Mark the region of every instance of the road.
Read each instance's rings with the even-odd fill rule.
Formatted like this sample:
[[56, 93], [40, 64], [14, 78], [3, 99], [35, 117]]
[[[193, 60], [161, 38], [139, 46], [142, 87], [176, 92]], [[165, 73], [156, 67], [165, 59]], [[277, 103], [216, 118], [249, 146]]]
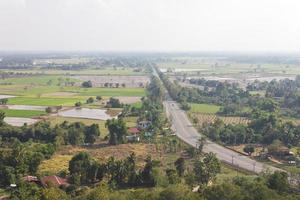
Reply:
[[[166, 113], [172, 123], [172, 128], [175, 133], [179, 138], [192, 146], [196, 147], [201, 136], [195, 128], [191, 123], [186, 114], [185, 111], [181, 110], [176, 102], [172, 100], [167, 91], [166, 92], [166, 100], [163, 102]], [[209, 140], [206, 140], [206, 143], [203, 148], [203, 152], [210, 152], [215, 153], [218, 159], [224, 162], [246, 170], [251, 171], [255, 173], [259, 173], [264, 171], [268, 169], [270, 171], [283, 171], [281, 169], [255, 161], [243, 155], [224, 147]], [[156, 68], [152, 67], [153, 75], [159, 78]]]
[[[201, 136], [195, 128], [191, 123], [186, 114], [185, 111], [181, 110], [176, 102], [172, 100], [166, 90], [166, 100], [163, 102], [166, 113], [172, 123], [172, 128], [175, 133], [179, 138], [192, 146], [196, 147]], [[224, 162], [246, 170], [251, 171], [257, 173], [267, 170], [274, 171], [278, 171], [276, 170], [282, 171], [281, 169], [255, 161], [243, 155], [226, 148], [209, 140], [208, 139], [203, 148], [203, 152], [210, 152], [215, 153], [218, 159]], [[153, 66], [153, 75], [159, 78], [158, 74], [155, 68]]]
[[[204, 145], [203, 152], [212, 152], [216, 154], [217, 158], [224, 162], [252, 172], [259, 173], [267, 169], [271, 171], [281, 170], [280, 169], [267, 165], [261, 163], [253, 160], [248, 157], [242, 155], [224, 147], [211, 141], [207, 140], [206, 144]], [[185, 112], [179, 108], [178, 104], [175, 101], [169, 100], [164, 101], [164, 105], [167, 115], [171, 120], [172, 124], [172, 128], [175, 132], [178, 137], [187, 143], [195, 147], [198, 143], [198, 141], [201, 136], [197, 131], [192, 125], [187, 116]]]

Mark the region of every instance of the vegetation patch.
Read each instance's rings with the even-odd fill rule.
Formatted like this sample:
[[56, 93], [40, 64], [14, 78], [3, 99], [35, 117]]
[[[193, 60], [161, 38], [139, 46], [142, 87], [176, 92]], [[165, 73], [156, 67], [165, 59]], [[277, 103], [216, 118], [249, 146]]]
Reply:
[[38, 117], [38, 116], [46, 114], [47, 113], [43, 111], [27, 110], [18, 110], [4, 109], [0, 109], [1, 112], [4, 112], [6, 117], [23, 117], [25, 118]]
[[220, 106], [208, 104], [201, 104], [191, 103], [191, 108], [190, 112], [197, 113], [201, 113], [214, 114], [218, 112], [220, 108]]
[[75, 103], [79, 101], [81, 101], [83, 104], [85, 101], [85, 99], [81, 97], [80, 99], [73, 97], [75, 98], [46, 98], [42, 97], [38, 98], [32, 97], [15, 97], [17, 98], [12, 98], [8, 100], [8, 104], [21, 105], [28, 105], [47, 106], [60, 106], [58, 105], [65, 106], [74, 106]]

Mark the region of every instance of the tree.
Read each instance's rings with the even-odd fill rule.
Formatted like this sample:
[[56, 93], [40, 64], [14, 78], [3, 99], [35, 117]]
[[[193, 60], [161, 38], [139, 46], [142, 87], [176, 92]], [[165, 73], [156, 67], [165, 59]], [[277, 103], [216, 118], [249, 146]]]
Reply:
[[85, 137], [83, 130], [75, 127], [70, 127], [68, 130], [68, 142], [73, 145], [77, 145], [82, 144], [84, 143], [84, 139]]
[[87, 104], [93, 103], [94, 102], [94, 98], [93, 97], [89, 97], [86, 101]]
[[78, 184], [73, 180], [79, 180], [81, 184], [86, 183], [87, 183], [87, 168], [88, 170], [91, 164], [91, 159], [89, 155], [85, 152], [81, 152], [79, 153], [73, 157], [72, 158], [69, 162], [69, 169], [71, 177], [72, 177], [73, 183]]
[[107, 184], [101, 183], [98, 187], [93, 190], [89, 195], [88, 193], [87, 200], [110, 200], [110, 196], [111, 192], [109, 190], [108, 186], [106, 185]]
[[216, 158], [215, 154], [211, 153], [206, 153], [202, 161], [198, 159], [194, 162], [194, 167], [195, 179], [197, 183], [202, 184], [207, 184], [212, 180], [214, 179], [216, 175], [220, 172], [221, 168], [221, 166], [220, 161]]
[[136, 164], [135, 165], [136, 159], [135, 154], [133, 153], [131, 153], [127, 158], [125, 162], [126, 166], [127, 166], [127, 170], [128, 178], [127, 183], [132, 186], [135, 186], [137, 181]]
[[152, 187], [156, 185], [156, 181], [154, 177], [153, 170], [154, 166], [154, 162], [151, 158], [151, 156], [147, 156], [147, 158], [145, 160], [146, 163], [143, 169], [140, 174], [140, 177], [143, 185], [150, 187]]
[[100, 131], [99, 126], [98, 124], [92, 124], [92, 125], [86, 128], [85, 133], [85, 138], [84, 142], [86, 143], [93, 144], [100, 135]]
[[52, 108], [51, 107], [47, 107], [45, 110], [46, 113], [51, 113], [52, 112]]
[[8, 99], [6, 98], [2, 98], [4, 99], [0, 99], [0, 104], [2, 105], [6, 105], [8, 101]]
[[105, 124], [105, 127], [107, 127], [109, 131], [109, 143], [112, 145], [120, 144], [125, 142], [125, 137], [127, 134], [127, 130], [126, 123], [121, 119], [113, 119], [111, 120], [107, 120]]
[[82, 103], [80, 102], [76, 102], [75, 105], [75, 107], [81, 107]]
[[111, 97], [107, 103], [107, 107], [112, 108], [122, 108], [123, 106], [123, 104], [121, 104], [119, 99]]
[[0, 112], [0, 126], [2, 126], [4, 124], [5, 112], [1, 111]]
[[243, 151], [249, 155], [250, 157], [251, 155], [255, 150], [254, 146], [252, 145], [246, 145], [243, 149]]
[[198, 145], [197, 150], [200, 152], [198, 153], [202, 153], [204, 145], [205, 145], [206, 141], [205, 137], [202, 136], [198, 141]]
[[168, 180], [169, 184], [176, 184], [180, 182], [180, 180], [176, 172], [176, 170], [172, 169], [166, 169], [166, 172], [165, 170]]
[[175, 165], [178, 176], [182, 177], [184, 175], [185, 167], [185, 162], [184, 158], [181, 157], [177, 159], [174, 164]]
[[87, 88], [91, 88], [92, 87], [92, 83], [89, 79], [89, 81], [86, 81], [82, 83], [82, 87]]
[[289, 185], [288, 178], [288, 174], [286, 172], [276, 171], [268, 177], [267, 184], [270, 189], [272, 189], [276, 190], [281, 193], [286, 192], [288, 189]]
[[70, 200], [71, 198], [62, 190], [58, 188], [54, 187], [49, 187], [51, 188], [46, 188], [42, 190], [40, 194], [38, 195], [40, 200]]
[[274, 155], [280, 156], [281, 155], [281, 151], [279, 150], [282, 150], [280, 149], [284, 147], [283, 143], [279, 140], [275, 140], [271, 143], [273, 144], [271, 144], [267, 147], [268, 151], [269, 154]]
[[102, 99], [102, 97], [100, 96], [96, 96], [96, 99], [99, 101], [103, 100]]
[[190, 110], [191, 108], [190, 104], [184, 101], [184, 102], [181, 103], [181, 108], [186, 111]]
[[245, 199], [239, 187], [236, 186], [230, 183], [226, 183], [228, 182], [218, 185], [214, 185], [211, 187], [207, 187], [203, 192], [205, 199], [210, 200], [216, 200], [220, 199], [225, 200], [240, 200]]

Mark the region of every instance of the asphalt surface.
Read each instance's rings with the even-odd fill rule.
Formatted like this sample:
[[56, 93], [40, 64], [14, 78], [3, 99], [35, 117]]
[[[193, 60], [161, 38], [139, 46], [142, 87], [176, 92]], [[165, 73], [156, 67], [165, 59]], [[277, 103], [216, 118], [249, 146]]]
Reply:
[[[248, 157], [233, 151], [213, 142], [207, 140], [205, 146], [204, 144], [203, 152], [212, 152], [216, 154], [217, 158], [222, 161], [240, 168], [257, 173], [267, 170], [273, 171], [280, 170], [280, 169], [261, 163], [251, 159]], [[198, 140], [202, 137], [198, 132], [193, 126], [189, 120], [185, 112], [179, 108], [178, 104], [175, 101], [169, 100], [164, 101], [164, 105], [167, 115], [172, 123], [172, 128], [176, 135], [182, 140], [191, 145], [195, 147], [199, 144]]]
[[[172, 100], [167, 91], [166, 92], [166, 100], [163, 102], [166, 113], [172, 123], [172, 128], [175, 133], [179, 138], [192, 146], [197, 147], [199, 139], [201, 138], [201, 136], [189, 120], [185, 112], [179, 108], [179, 106], [176, 102]], [[218, 159], [224, 162], [242, 169], [256, 173], [260, 173], [266, 170], [271, 171], [283, 171], [281, 169], [255, 161], [243, 155], [224, 147], [209, 140], [206, 140], [206, 143], [203, 148], [203, 152], [207, 153], [210, 152], [215, 153]], [[156, 68], [152, 67], [153, 71], [153, 75], [159, 78]]]

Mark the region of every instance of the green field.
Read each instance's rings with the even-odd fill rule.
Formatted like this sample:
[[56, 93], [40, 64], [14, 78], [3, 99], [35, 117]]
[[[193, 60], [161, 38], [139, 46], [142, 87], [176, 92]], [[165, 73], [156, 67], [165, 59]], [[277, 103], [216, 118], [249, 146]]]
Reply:
[[46, 112], [42, 111], [25, 110], [20, 110], [4, 109], [0, 109], [1, 112], [4, 112], [6, 117], [23, 117], [25, 118], [38, 117], [38, 116], [46, 114]]
[[[145, 90], [144, 88], [80, 88], [76, 90], [72, 90], [73, 92], [76, 91], [80, 93], [80, 95], [85, 96], [97, 96], [97, 95], [110, 97], [121, 96], [139, 96], [141, 97], [146, 95]], [[70, 91], [69, 89], [68, 91]]]
[[199, 113], [201, 113], [214, 114], [218, 112], [220, 108], [220, 106], [207, 104], [199, 104], [191, 103], [191, 108], [190, 112]]
[[[126, 76], [133, 75], [145, 75], [148, 73], [141, 71], [143, 72], [136, 72], [131, 68], [117, 68], [116, 70], [111, 67], [105, 67], [102, 69], [95, 69], [95, 68], [80, 70], [67, 70], [47, 69], [39, 68], [31, 70], [14, 70], [13, 72], [18, 73], [16, 72], [23, 73], [31, 73], [33, 74], [42, 73], [46, 75], [121, 75]], [[12, 70], [4, 70], [2, 71], [8, 72], [12, 72]]]
[[176, 57], [171, 59], [157, 63], [161, 69], [176, 69], [181, 71], [186, 69], [186, 73], [191, 74], [199, 73], [202, 74], [234, 74], [250, 72], [251, 73], [255, 72], [264, 73], [271, 73], [281, 75], [289, 74], [296, 75], [300, 73], [300, 69], [299, 65], [293, 64], [290, 65], [282, 64], [263, 63], [258, 65], [254, 63], [242, 63], [227, 61], [223, 62], [216, 58], [207, 59], [200, 57]]
[[66, 76], [46, 75], [34, 75], [29, 77], [13, 78], [9, 78], [0, 80], [0, 84], [6, 83], [10, 83], [14, 85], [22, 85], [26, 84], [37, 85], [41, 85], [54, 86], [60, 83], [69, 82], [80, 82], [80, 80], [71, 78]]
[[84, 104], [87, 98], [46, 98], [40, 97], [42, 98], [32, 97], [15, 97], [17, 98], [12, 98], [8, 100], [8, 104], [19, 105], [28, 105], [47, 106], [60, 106], [58, 105], [65, 106], [74, 106], [75, 103], [80, 101]]

